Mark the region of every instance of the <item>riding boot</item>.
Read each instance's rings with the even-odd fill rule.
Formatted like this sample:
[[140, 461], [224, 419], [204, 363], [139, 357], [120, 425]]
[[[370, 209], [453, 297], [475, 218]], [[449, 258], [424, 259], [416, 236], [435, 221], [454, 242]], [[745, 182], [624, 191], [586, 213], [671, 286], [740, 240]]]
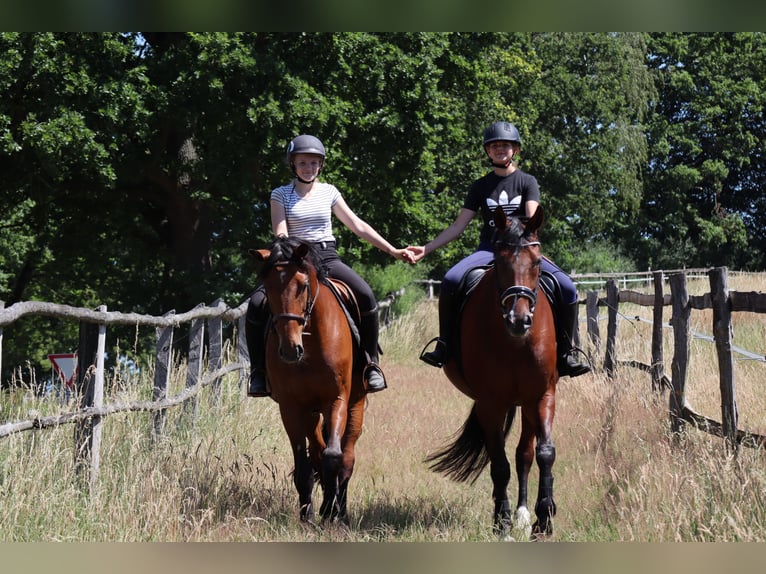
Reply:
[[267, 387], [265, 364], [265, 327], [267, 322], [266, 311], [250, 303], [247, 309], [245, 325], [245, 332], [250, 362], [250, 375], [247, 395], [251, 397], [263, 397], [270, 396], [270, 392]]
[[379, 326], [377, 308], [362, 315], [360, 329], [361, 345], [364, 352], [366, 353], [368, 362], [364, 368], [363, 377], [366, 383], [367, 394], [381, 391], [387, 388], [385, 378], [379, 364], [379, 348], [378, 344]]
[[565, 376], [576, 377], [590, 372], [591, 368], [587, 362], [580, 362], [577, 357], [577, 353], [582, 353], [582, 351], [574, 346], [574, 334], [578, 327], [577, 313], [578, 307], [578, 302], [558, 306], [557, 352], [557, 366], [560, 376]]
[[439, 337], [430, 340], [426, 347], [435, 341], [436, 345], [433, 351], [421, 353], [420, 359], [430, 365], [435, 367], [440, 368], [446, 363], [449, 356], [449, 347], [448, 342], [453, 335], [451, 332], [454, 310], [454, 303], [455, 295], [444, 290], [440, 293], [439, 300]]

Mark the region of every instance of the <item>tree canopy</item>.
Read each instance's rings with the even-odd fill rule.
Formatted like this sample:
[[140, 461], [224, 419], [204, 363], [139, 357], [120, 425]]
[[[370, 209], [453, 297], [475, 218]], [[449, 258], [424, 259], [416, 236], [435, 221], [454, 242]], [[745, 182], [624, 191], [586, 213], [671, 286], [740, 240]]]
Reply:
[[[722, 265], [759, 270], [766, 266], [764, 115], [765, 34], [758, 33], [143, 33], [0, 33], [0, 211], [0, 301], [38, 300], [156, 314], [221, 299], [237, 305], [255, 285], [246, 249], [267, 244], [271, 236], [268, 202], [270, 190], [292, 177], [284, 162], [286, 144], [298, 133], [314, 133], [329, 150], [322, 177], [339, 187], [351, 207], [396, 245], [424, 244], [456, 217], [469, 183], [489, 169], [481, 144], [483, 127], [501, 118], [515, 123], [523, 136], [521, 167], [538, 178], [548, 219], [543, 235], [546, 253], [565, 269], [583, 272]], [[51, 347], [35, 329], [23, 329], [6, 339], [3, 368], [26, 361], [38, 362]], [[420, 272], [436, 278], [476, 246], [478, 224], [418, 265]], [[399, 265], [337, 224], [335, 228], [343, 258], [357, 267]]]

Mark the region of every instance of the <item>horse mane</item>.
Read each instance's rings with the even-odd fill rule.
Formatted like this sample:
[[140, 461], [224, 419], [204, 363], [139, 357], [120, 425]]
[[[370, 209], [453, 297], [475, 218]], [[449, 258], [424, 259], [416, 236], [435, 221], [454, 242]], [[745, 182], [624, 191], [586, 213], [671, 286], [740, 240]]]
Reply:
[[[320, 282], [327, 282], [327, 270], [314, 244], [293, 237], [285, 236], [278, 236], [272, 243], [270, 247], [271, 254], [260, 275], [264, 275], [278, 262], [291, 261], [305, 269], [307, 263], [311, 265], [314, 269]], [[301, 245], [305, 245], [307, 249], [306, 255], [302, 258], [296, 257], [295, 252]]]

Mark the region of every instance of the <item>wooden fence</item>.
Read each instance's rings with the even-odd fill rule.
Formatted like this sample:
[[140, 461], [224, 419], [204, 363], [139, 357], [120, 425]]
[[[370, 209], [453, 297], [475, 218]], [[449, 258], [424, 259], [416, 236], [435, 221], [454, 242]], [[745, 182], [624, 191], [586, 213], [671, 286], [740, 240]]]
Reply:
[[[710, 292], [700, 296], [689, 295], [687, 287], [687, 273], [683, 271], [669, 272], [658, 271], [653, 273], [654, 294], [618, 289], [616, 280], [608, 279], [606, 283], [606, 297], [601, 300], [596, 292], [589, 291], [585, 300], [588, 339], [599, 355], [601, 344], [598, 322], [598, 306], [605, 306], [608, 311], [607, 336], [603, 367], [609, 377], [614, 378], [616, 363], [615, 344], [619, 303], [630, 303], [653, 308], [651, 352], [651, 366], [631, 360], [620, 363], [649, 371], [652, 377], [652, 389], [670, 389], [669, 407], [672, 430], [677, 433], [682, 431], [685, 423], [724, 438], [729, 446], [762, 446], [766, 444], [766, 437], [737, 429], [738, 419], [732, 354], [736, 350], [765, 362], [766, 358], [732, 346], [732, 311], [766, 313], [766, 293], [729, 291], [727, 268], [721, 267], [707, 270], [710, 286]], [[712, 331], [718, 359], [721, 400], [721, 423], [696, 413], [687, 402], [685, 394], [689, 362], [691, 337], [690, 314], [692, 309], [713, 309]], [[665, 376], [663, 349], [663, 327], [672, 327], [674, 352], [671, 365], [671, 380]], [[673, 306], [670, 325], [662, 324], [663, 306]], [[670, 294], [664, 294], [665, 278], [669, 279]]]
[[[737, 429], [737, 414], [732, 352], [736, 350], [754, 359], [766, 362], [766, 357], [733, 347], [731, 343], [732, 324], [731, 313], [735, 311], [766, 313], [766, 293], [728, 291], [728, 268], [682, 269], [648, 272], [595, 274], [573, 274], [572, 278], [580, 291], [585, 291], [586, 297], [581, 302], [586, 308], [588, 337], [593, 351], [588, 353], [592, 365], [601, 353], [602, 342], [599, 331], [599, 307], [607, 307], [608, 319], [603, 368], [610, 378], [614, 378], [617, 361], [615, 352], [619, 303], [632, 303], [653, 308], [651, 352], [652, 356], [651, 365], [646, 365], [634, 360], [622, 360], [619, 364], [638, 368], [651, 373], [653, 391], [660, 391], [665, 388], [670, 390], [669, 410], [672, 428], [676, 433], [682, 431], [684, 422], [723, 438], [731, 445], [757, 446], [766, 444], [766, 437]], [[689, 360], [691, 335], [689, 318], [691, 309], [713, 309], [713, 337], [706, 337], [715, 343], [719, 365], [722, 417], [721, 423], [695, 412], [686, 400], [685, 392]], [[666, 376], [663, 354], [663, 327], [673, 328], [674, 354], [671, 365], [672, 380]], [[709, 279], [711, 291], [703, 296], [689, 296], [686, 282], [691, 279]], [[436, 298], [434, 288], [440, 285], [440, 280], [419, 280], [426, 287], [429, 299]], [[663, 325], [663, 306], [672, 306], [671, 325]], [[654, 294], [631, 290], [628, 286], [654, 287]], [[606, 289], [606, 298], [600, 298], [594, 286]], [[670, 288], [670, 293], [663, 292], [666, 285]]]
[[[163, 435], [166, 409], [181, 405], [194, 421], [197, 413], [199, 392], [206, 387], [211, 387], [211, 403], [218, 404], [221, 378], [231, 372], [239, 372], [239, 383], [244, 393], [249, 371], [249, 356], [245, 339], [244, 323], [247, 301], [235, 308], [230, 308], [219, 299], [209, 305], [200, 304], [190, 311], [180, 314], [170, 311], [160, 317], [134, 313], [108, 312], [104, 305], [94, 310], [46, 302], [18, 302], [6, 308], [0, 300], [0, 373], [2, 369], [3, 327], [27, 316], [45, 316], [80, 322], [75, 395], [81, 400], [77, 411], [0, 424], [0, 439], [22, 431], [50, 428], [70, 423], [75, 424], [74, 439], [75, 468], [79, 477], [89, 469], [89, 485], [94, 488], [99, 471], [101, 426], [104, 418], [114, 413], [143, 411], [153, 413], [153, 436], [156, 440]], [[155, 365], [152, 400], [104, 405], [104, 371], [106, 330], [109, 325], [154, 327], [156, 331]], [[185, 389], [175, 396], [167, 396], [171, 372], [174, 331], [187, 324], [189, 329]], [[232, 323], [237, 341], [237, 360], [224, 366], [222, 356], [224, 323]], [[390, 309], [395, 299], [404, 293], [403, 289], [378, 302], [381, 328], [385, 328], [391, 321]], [[204, 358], [208, 365], [203, 373]]]

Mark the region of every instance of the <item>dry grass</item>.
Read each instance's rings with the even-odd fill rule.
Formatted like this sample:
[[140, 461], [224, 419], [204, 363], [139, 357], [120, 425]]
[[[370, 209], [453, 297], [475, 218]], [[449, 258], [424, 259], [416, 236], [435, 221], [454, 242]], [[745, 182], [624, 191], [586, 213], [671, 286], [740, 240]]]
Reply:
[[[150, 414], [112, 415], [105, 421], [98, 490], [91, 496], [73, 476], [72, 427], [22, 433], [0, 441], [0, 520], [2, 541], [447, 541], [491, 541], [491, 481], [486, 470], [474, 486], [454, 483], [428, 470], [422, 458], [449, 440], [465, 419], [471, 404], [440, 372], [416, 360], [422, 346], [436, 331], [436, 303], [426, 301], [383, 334], [384, 362], [390, 389], [370, 397], [349, 495], [350, 528], [300, 524], [291, 474], [292, 460], [274, 401], [244, 397], [234, 375], [224, 379], [221, 406], [210, 408], [203, 392], [197, 423], [190, 427], [178, 408], [168, 413], [166, 441], [152, 444]], [[766, 539], [766, 464], [761, 450], [742, 449], [737, 457], [726, 456], [721, 439], [691, 429], [680, 447], [674, 447], [668, 437], [668, 395], [653, 394], [648, 373], [620, 367], [613, 381], [599, 373], [560, 381], [554, 430], [557, 458], [554, 469], [557, 506], [552, 541], [758, 541]], [[711, 343], [694, 341], [687, 387], [690, 404], [701, 414], [720, 420], [717, 360]], [[735, 361], [740, 428], [766, 433], [765, 365], [760, 361]], [[650, 362], [650, 326], [629, 319], [637, 314], [651, 319], [651, 309], [621, 308], [617, 350], [618, 358]], [[735, 344], [763, 354], [765, 318], [751, 313], [735, 317]], [[693, 330], [710, 334], [712, 316], [693, 311]], [[27, 401], [16, 414], [21, 418], [30, 407], [45, 412], [66, 407]], [[665, 362], [669, 375], [672, 350], [671, 334], [666, 337]], [[518, 420], [507, 443], [511, 456], [518, 437]], [[537, 470], [533, 467], [529, 492], [537, 492]], [[764, 284], [731, 288], [763, 291]], [[514, 475], [509, 490], [513, 501], [517, 484]], [[183, 387], [182, 371], [173, 385]]]

